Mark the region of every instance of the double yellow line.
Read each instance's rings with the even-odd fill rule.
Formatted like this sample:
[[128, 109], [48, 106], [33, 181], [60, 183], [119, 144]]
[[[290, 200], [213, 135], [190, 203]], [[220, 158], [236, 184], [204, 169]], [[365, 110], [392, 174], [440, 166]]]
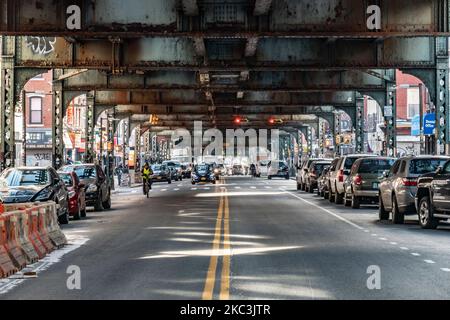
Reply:
[[[226, 193], [226, 189], [221, 189], [221, 194], [219, 204], [212, 250], [209, 267], [206, 278], [205, 285], [202, 297], [203, 300], [212, 300], [213, 298], [216, 279], [217, 268], [219, 261], [219, 257], [221, 254], [222, 232], [222, 223], [223, 225], [223, 245], [221, 281], [219, 300], [229, 300], [230, 280], [230, 264], [231, 252], [229, 228], [229, 207], [228, 198]], [[222, 178], [220, 182], [225, 182]]]

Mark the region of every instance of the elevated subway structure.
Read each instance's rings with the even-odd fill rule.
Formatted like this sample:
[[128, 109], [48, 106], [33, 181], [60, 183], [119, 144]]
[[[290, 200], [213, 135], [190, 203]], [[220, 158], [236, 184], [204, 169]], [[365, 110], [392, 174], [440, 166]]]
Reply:
[[[55, 168], [62, 164], [63, 152], [62, 118], [72, 97], [88, 93], [88, 106], [86, 150], [89, 160], [94, 158], [94, 126], [99, 113], [113, 109], [116, 118], [129, 120], [130, 128], [140, 125], [140, 132], [170, 130], [182, 127], [192, 130], [193, 120], [203, 121], [203, 127], [234, 128], [233, 115], [249, 118], [252, 128], [279, 128], [291, 132], [300, 131], [309, 136], [307, 128], [315, 127], [317, 132], [320, 119], [326, 120], [335, 129], [335, 112], [340, 109], [351, 116], [356, 138], [356, 150], [362, 152], [364, 148], [364, 95], [373, 97], [385, 112], [386, 132], [385, 155], [396, 155], [396, 125], [395, 68], [416, 76], [427, 86], [436, 109], [437, 126], [436, 131], [437, 151], [441, 154], [449, 153], [448, 70], [449, 0], [424, 0], [412, 5], [406, 0], [377, 1], [380, 8], [380, 30], [369, 30], [367, 22], [373, 14], [367, 10], [371, 3], [357, 0], [332, 1], [280, 0], [218, 1], [136, 0], [125, 6], [122, 0], [72, 1], [2, 1], [0, 22], [1, 44], [1, 163], [3, 168], [14, 165], [14, 112], [22, 89], [27, 80], [44, 70], [53, 69], [53, 149]], [[267, 120], [271, 116], [280, 117], [284, 122], [268, 126]], [[148, 122], [150, 113], [162, 120], [156, 125]], [[80, 10], [78, 27], [76, 12], [68, 10], [74, 6]]]

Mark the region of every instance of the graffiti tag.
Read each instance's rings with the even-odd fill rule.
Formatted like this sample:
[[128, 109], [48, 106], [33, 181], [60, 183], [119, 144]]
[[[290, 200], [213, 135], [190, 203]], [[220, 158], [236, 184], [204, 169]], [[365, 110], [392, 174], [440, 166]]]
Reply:
[[56, 37], [45, 37], [31, 36], [27, 36], [25, 40], [27, 47], [30, 47], [34, 54], [46, 55], [54, 51], [55, 50], [54, 45], [56, 42]]

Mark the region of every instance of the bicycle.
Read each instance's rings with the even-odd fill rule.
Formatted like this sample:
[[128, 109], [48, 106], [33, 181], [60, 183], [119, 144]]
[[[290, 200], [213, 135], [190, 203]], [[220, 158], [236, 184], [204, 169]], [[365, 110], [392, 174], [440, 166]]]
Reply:
[[151, 185], [150, 181], [148, 179], [144, 179], [143, 181], [144, 187], [144, 194], [145, 194], [148, 199], [149, 197], [149, 193], [151, 188], [150, 184]]

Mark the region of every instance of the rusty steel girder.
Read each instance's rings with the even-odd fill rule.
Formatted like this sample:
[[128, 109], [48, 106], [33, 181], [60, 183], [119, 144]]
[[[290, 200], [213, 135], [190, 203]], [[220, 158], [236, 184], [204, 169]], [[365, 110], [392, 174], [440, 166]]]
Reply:
[[[0, 30], [1, 34], [20, 35], [29, 34], [60, 36], [106, 37], [111, 36], [132, 37], [192, 30], [204, 32], [219, 28], [229, 28], [241, 31], [259, 31], [284, 32], [292, 36], [300, 32], [305, 36], [320, 32], [327, 36], [340, 36], [346, 33], [352, 33], [359, 37], [375, 36], [368, 28], [367, 22], [370, 15], [367, 9], [371, 2], [358, 0], [281, 0], [277, 1], [263, 0], [253, 0], [229, 2], [219, 2], [187, 0], [125, 0], [63, 0], [59, 1], [25, 0], [15, 1], [1, 1], [0, 6]], [[380, 7], [380, 36], [396, 33], [411, 36], [423, 33], [447, 32], [448, 0], [423, 0], [419, 1], [401, 0], [377, 1]]]

